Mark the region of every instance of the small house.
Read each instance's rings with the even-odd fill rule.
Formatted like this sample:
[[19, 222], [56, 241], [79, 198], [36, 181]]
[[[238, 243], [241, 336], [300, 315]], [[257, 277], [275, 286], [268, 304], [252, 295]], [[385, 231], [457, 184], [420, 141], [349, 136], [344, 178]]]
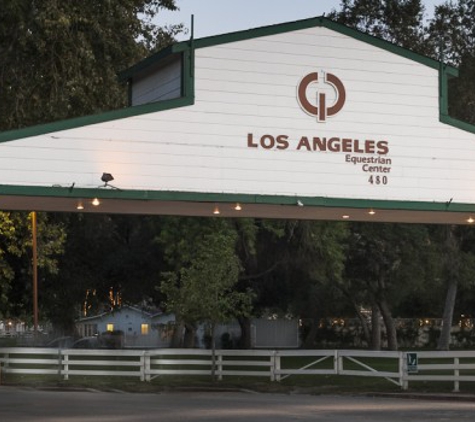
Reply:
[[117, 338], [120, 339], [118, 346], [123, 347], [150, 347], [157, 348], [169, 346], [171, 337], [172, 330], [170, 326], [174, 321], [174, 316], [165, 314], [161, 312], [153, 313], [144, 310], [133, 306], [125, 305], [120, 308], [94, 316], [79, 319], [76, 323], [76, 327], [80, 336], [85, 337], [103, 335], [101, 336], [117, 334]]

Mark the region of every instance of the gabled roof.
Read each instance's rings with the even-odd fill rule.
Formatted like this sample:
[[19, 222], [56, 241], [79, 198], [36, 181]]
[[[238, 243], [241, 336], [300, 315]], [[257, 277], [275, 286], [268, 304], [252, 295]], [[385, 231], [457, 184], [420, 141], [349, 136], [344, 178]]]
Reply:
[[[198, 39], [192, 39], [174, 44], [154, 54], [119, 74], [119, 80], [126, 81], [131, 79], [150, 67], [162, 62], [166, 62], [186, 52], [192, 52], [197, 49], [299, 30], [316, 27], [324, 27], [344, 35], [351, 37], [440, 71], [444, 74], [445, 78], [458, 76], [458, 69], [451, 66], [445, 65], [438, 61], [396, 45], [384, 40], [348, 27], [324, 17], [316, 17], [308, 19], [257, 28]], [[194, 103], [192, 72], [185, 71], [186, 77], [184, 95], [180, 98], [152, 103], [76, 118], [10, 131], [0, 132], [0, 142], [24, 138], [104, 122], [190, 105]], [[441, 103], [441, 121], [467, 131], [475, 133], [475, 127], [469, 124], [447, 116], [446, 98]], [[185, 70], [193, 66], [192, 58], [185, 55]]]
[[152, 313], [131, 305], [123, 305], [122, 307], [106, 312], [93, 316], [81, 318], [76, 321], [79, 322], [85, 322], [94, 320], [98, 319], [102, 319], [105, 317], [126, 311], [131, 311], [145, 316], [151, 318], [164, 313], [161, 311], [159, 311]]
[[[384, 40], [349, 27], [322, 16], [318, 17], [262, 27], [219, 35], [206, 37], [199, 39], [180, 42], [171, 46], [152, 55], [120, 73], [119, 76], [120, 80], [126, 81], [150, 66], [171, 56], [187, 50], [191, 46], [196, 49], [214, 46], [256, 38], [316, 27], [323, 27], [391, 52], [435, 69], [439, 69], [441, 64], [440, 62], [429, 57], [417, 53]], [[453, 76], [458, 76], [458, 69], [447, 65], [446, 70]]]

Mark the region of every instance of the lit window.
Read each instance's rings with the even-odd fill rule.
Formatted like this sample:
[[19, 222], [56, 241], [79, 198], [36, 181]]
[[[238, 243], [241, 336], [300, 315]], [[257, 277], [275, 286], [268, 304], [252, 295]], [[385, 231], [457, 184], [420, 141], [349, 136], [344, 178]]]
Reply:
[[149, 333], [149, 324], [141, 324], [141, 334], [144, 335], [148, 335]]
[[108, 323], [110, 324], [107, 324], [106, 328], [107, 332], [111, 332], [114, 331], [114, 324]]

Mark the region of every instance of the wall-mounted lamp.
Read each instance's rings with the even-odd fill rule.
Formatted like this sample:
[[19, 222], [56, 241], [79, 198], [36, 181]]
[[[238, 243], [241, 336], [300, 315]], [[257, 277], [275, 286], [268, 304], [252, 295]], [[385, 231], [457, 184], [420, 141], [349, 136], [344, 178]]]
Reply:
[[106, 173], [104, 172], [101, 177], [101, 181], [102, 181], [106, 184], [111, 181], [115, 179], [114, 178], [111, 173]]
[[111, 173], [108, 173], [104, 172], [101, 177], [101, 181], [104, 182], [104, 185], [99, 187], [105, 187], [103, 188], [109, 187], [113, 189], [120, 190], [119, 188], [108, 183], [114, 180], [114, 178]]
[[216, 205], [213, 211], [214, 216], [215, 215], [219, 215], [220, 213], [219, 207], [217, 206]]
[[239, 211], [243, 210], [242, 209], [241, 205], [238, 203], [237, 202], [234, 208], [234, 210]]
[[78, 210], [82, 210], [84, 209], [84, 205], [83, 205], [82, 201], [79, 201], [77, 204], [76, 209]]
[[97, 197], [93, 199], [91, 203], [94, 206], [98, 206], [100, 205], [100, 201]]
[[469, 224], [473, 224], [475, 221], [472, 217], [469, 217], [467, 220], [467, 221]]
[[369, 215], [374, 215], [377, 213], [372, 209], [371, 208], [368, 212]]

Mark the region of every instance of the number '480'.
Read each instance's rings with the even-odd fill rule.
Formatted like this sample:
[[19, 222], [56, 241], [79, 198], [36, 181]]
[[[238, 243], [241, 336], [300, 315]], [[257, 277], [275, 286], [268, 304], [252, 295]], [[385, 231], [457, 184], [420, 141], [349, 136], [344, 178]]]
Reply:
[[368, 181], [370, 184], [379, 185], [385, 185], [388, 183], [388, 179], [387, 176], [375, 176], [371, 175], [368, 180]]

